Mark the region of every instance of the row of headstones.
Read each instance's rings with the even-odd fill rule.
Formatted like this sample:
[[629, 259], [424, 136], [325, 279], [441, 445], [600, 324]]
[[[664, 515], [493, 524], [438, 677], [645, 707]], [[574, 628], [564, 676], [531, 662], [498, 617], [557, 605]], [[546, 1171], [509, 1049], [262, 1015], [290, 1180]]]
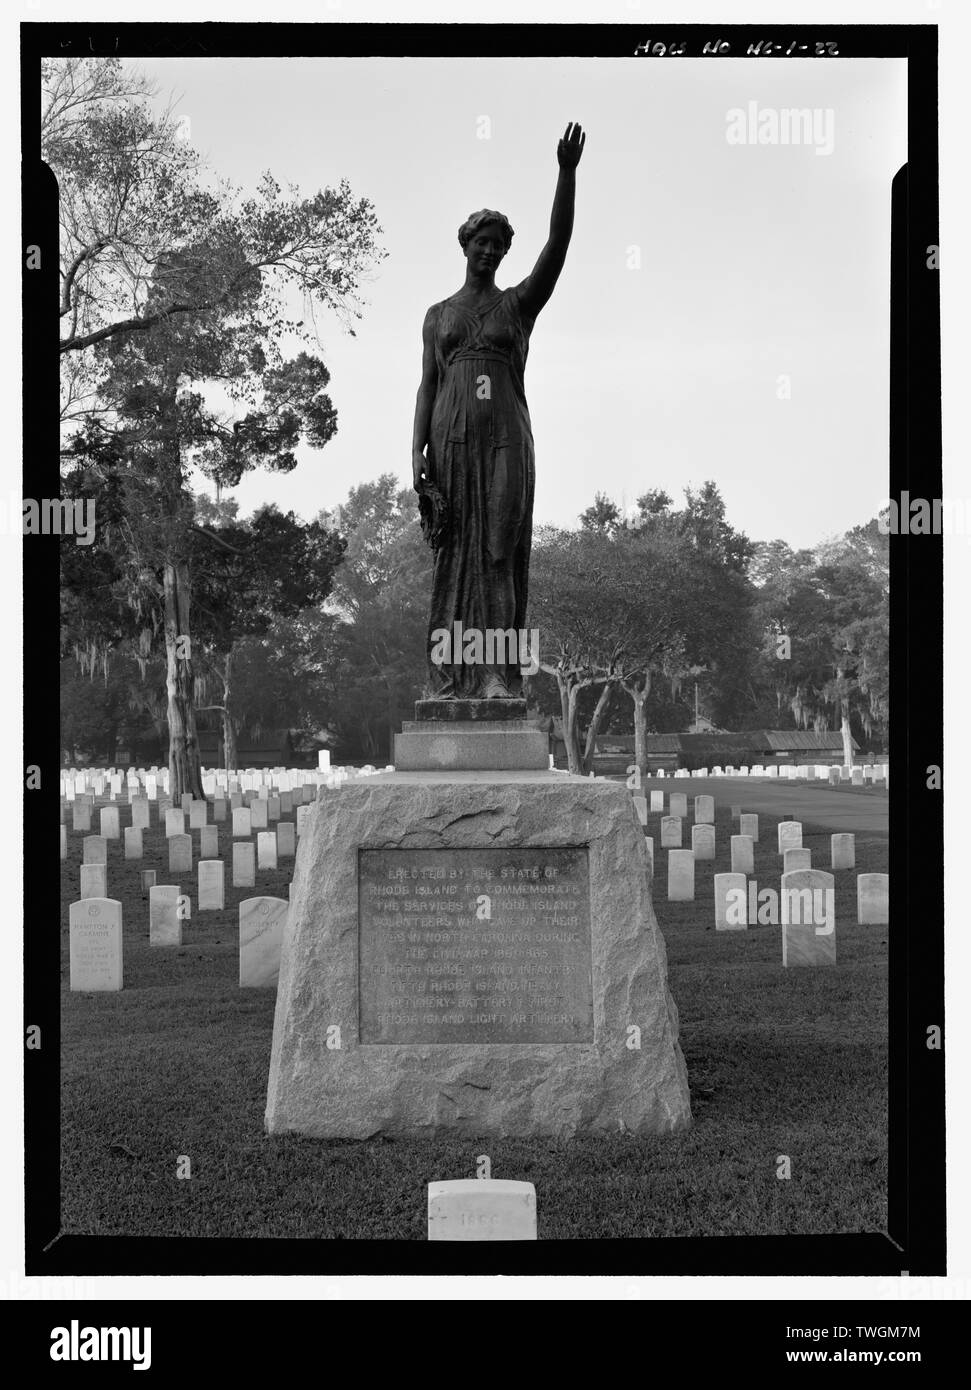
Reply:
[[[257, 830], [257, 849], [260, 868], [277, 868], [277, 858], [293, 857], [297, 840], [303, 832], [310, 806], [298, 806], [296, 822], [281, 820], [273, 830]], [[192, 868], [192, 836], [185, 832], [182, 811], [167, 811], [166, 816], [166, 835], [169, 851], [169, 867], [171, 872], [190, 872]], [[102, 820], [101, 835], [86, 834], [82, 841], [83, 863], [107, 863], [107, 841], [118, 838], [117, 826]], [[193, 827], [199, 830], [199, 857], [204, 860], [218, 858], [218, 826], [201, 823]], [[144, 854], [143, 827], [139, 825], [123, 829], [124, 859], [139, 860]], [[249, 837], [253, 832], [252, 820], [237, 820], [234, 811], [233, 838]], [[60, 858], [67, 858], [67, 834], [65, 825], [60, 826]]]
[[[320, 753], [318, 769], [252, 769], [238, 773], [229, 773], [222, 769], [202, 770], [202, 786], [206, 797], [218, 798], [220, 793], [274, 791], [281, 793], [303, 791], [313, 797], [321, 786], [338, 787], [347, 780], [376, 775], [377, 767], [369, 764], [361, 768], [331, 767], [328, 752]], [[88, 794], [115, 800], [126, 790], [130, 800], [143, 795], [149, 800], [156, 800], [169, 789], [169, 770], [155, 767], [149, 769], [130, 769], [123, 775], [115, 769], [62, 769], [60, 786], [62, 800], [73, 801]], [[389, 765], [384, 771], [394, 771]]]
[[826, 780], [835, 785], [842, 781], [857, 785], [879, 781], [889, 786], [889, 764], [841, 765], [784, 765], [724, 766], [716, 765], [710, 771], [706, 768], [692, 770], [679, 768], [672, 773], [666, 773], [664, 769], [658, 769], [653, 775], [659, 778], [669, 775], [675, 778], [738, 777], [764, 777], [794, 780]]
[[[280, 860], [295, 857], [295, 828], [291, 822], [274, 831], [258, 833], [256, 846], [250, 841], [234, 843], [232, 847], [232, 887], [255, 886], [257, 870], [271, 871], [278, 869]], [[108, 897], [107, 840], [97, 836], [86, 836], [83, 845], [84, 859], [79, 870], [80, 898]], [[197, 866], [201, 907], [223, 908], [224, 863], [218, 856], [218, 845], [207, 843], [204, 829], [201, 855]], [[191, 873], [193, 869], [193, 849], [191, 836], [187, 834], [168, 838], [168, 872], [178, 874]], [[127, 837], [131, 834], [141, 837], [141, 831], [126, 831], [126, 860], [142, 858], [140, 838], [135, 852]], [[142, 886], [153, 881], [145, 876], [155, 874], [156, 870], [144, 870]]]
[[[681, 849], [681, 820], [665, 815], [661, 821], [661, 849], [668, 850], [668, 902], [695, 902], [695, 867], [697, 860], [715, 859], [715, 826], [692, 826], [692, 849]], [[813, 851], [803, 848], [803, 826], [798, 820], [780, 820], [778, 826], [778, 850], [782, 857], [782, 873], [800, 873], [813, 869]], [[731, 836], [732, 874], [756, 873], [756, 843], [758, 839], [758, 815], [743, 815], [739, 817], [741, 834]], [[856, 869], [856, 835], [841, 833], [829, 836], [829, 864], [833, 870]], [[654, 862], [654, 837], [650, 841], [649, 857]]]
[[[70, 990], [75, 991], [113, 991], [123, 989], [123, 917], [121, 901], [103, 897], [71, 903], [69, 911], [70, 952]], [[276, 987], [279, 973], [283, 931], [289, 904], [285, 899], [263, 895], [239, 902], [239, 987]], [[182, 946], [182, 926], [190, 910], [188, 902], [177, 885], [158, 885], [150, 888], [149, 942], [152, 947]]]

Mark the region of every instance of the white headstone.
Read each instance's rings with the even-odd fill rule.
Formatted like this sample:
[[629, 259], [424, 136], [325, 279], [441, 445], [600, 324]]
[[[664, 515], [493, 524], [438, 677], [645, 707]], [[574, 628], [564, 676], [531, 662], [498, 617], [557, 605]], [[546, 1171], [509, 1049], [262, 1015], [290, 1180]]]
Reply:
[[665, 849], [680, 849], [682, 845], [682, 821], [680, 817], [670, 816], [663, 816], [660, 823], [660, 848]]
[[213, 818], [215, 822], [224, 822], [227, 818], [227, 801], [225, 797], [218, 796], [214, 799], [213, 806]]
[[90, 863], [80, 865], [80, 896], [82, 900], [91, 898], [102, 899], [107, 899], [107, 864]]
[[274, 869], [278, 868], [276, 831], [259, 831], [257, 837], [258, 868], [263, 869]]
[[855, 786], [862, 786], [864, 781], [863, 776], [863, 769], [860, 767], [853, 767], [851, 770], [851, 784]]
[[786, 849], [802, 848], [802, 823], [795, 821], [780, 821], [777, 828], [778, 840], [778, 853], [783, 855]]
[[102, 837], [106, 839], [120, 839], [120, 831], [119, 809], [115, 805], [101, 808], [100, 817], [100, 832]]
[[807, 848], [786, 849], [783, 856], [783, 874], [811, 869], [811, 850]]
[[103, 864], [107, 863], [107, 841], [104, 836], [88, 835], [82, 840], [82, 864], [88, 864], [99, 863]]
[[232, 887], [254, 887], [256, 882], [255, 869], [255, 847], [251, 841], [242, 841], [232, 845], [233, 854]]
[[91, 809], [86, 803], [76, 800], [72, 807], [72, 830], [76, 832], [90, 832], [91, 824]]
[[747, 834], [732, 835], [730, 840], [731, 858], [731, 872], [736, 875], [754, 874], [754, 844], [751, 836]]
[[782, 875], [780, 900], [782, 927], [783, 967], [836, 964], [836, 937], [834, 877], [830, 872], [809, 869]]
[[143, 833], [142, 828], [126, 827], [124, 831], [124, 860], [139, 859], [143, 856]]
[[60, 859], [63, 860], [67, 858], [67, 834], [65, 825], [62, 822], [59, 827], [60, 835]]
[[232, 821], [232, 832], [234, 838], [250, 837], [252, 831], [252, 823], [250, 808], [240, 807], [233, 810]]
[[855, 835], [851, 833], [839, 833], [831, 835], [831, 866], [833, 870], [853, 869], [855, 865]]
[[693, 901], [695, 894], [695, 859], [692, 851], [683, 849], [670, 849], [668, 856], [668, 885], [667, 896], [669, 901]]
[[192, 871], [192, 837], [188, 834], [169, 836], [168, 843], [168, 868], [170, 873], [188, 873]]
[[149, 941], [151, 946], [182, 946], [182, 920], [177, 909], [180, 892], [178, 885], [156, 885], [149, 888], [149, 920], [150, 936]]
[[177, 835], [181, 835], [185, 833], [185, 817], [183, 811], [179, 809], [171, 808], [165, 812], [165, 832], [167, 838]]
[[268, 825], [268, 803], [266, 799], [260, 797], [254, 799], [250, 805], [251, 820], [252, 830], [266, 829]]
[[747, 930], [747, 920], [746, 877], [744, 872], [716, 873], [713, 877], [714, 893], [715, 928], [718, 931], [727, 930]]
[[428, 1239], [454, 1241], [537, 1240], [536, 1194], [533, 1184], [519, 1181], [475, 1178], [428, 1183]]
[[664, 794], [662, 790], [652, 789], [650, 793], [650, 811], [653, 813], [660, 813], [664, 811]]
[[222, 910], [225, 906], [225, 884], [224, 865], [220, 859], [200, 860], [198, 867], [198, 910]]
[[692, 828], [692, 852], [696, 861], [703, 860], [714, 860], [716, 856], [715, 849], [715, 827], [710, 824], [695, 824]]
[[281, 821], [277, 828], [277, 852], [280, 859], [294, 857], [296, 850], [296, 827], [292, 821]]
[[276, 987], [279, 974], [283, 933], [289, 905], [285, 899], [269, 896], [262, 896], [242, 900], [239, 904], [239, 987]]
[[309, 806], [299, 805], [296, 810], [296, 831], [298, 839], [304, 832], [306, 818], [311, 809]]
[[739, 834], [750, 836], [754, 844], [759, 842], [759, 817], [757, 813], [740, 813], [739, 818]]
[[189, 812], [189, 830], [200, 829], [207, 825], [208, 809], [208, 801], [193, 800], [190, 805]]
[[715, 818], [715, 805], [714, 798], [709, 795], [699, 795], [694, 798], [694, 812], [695, 824], [714, 824]]
[[272, 795], [267, 798], [267, 808], [268, 820], [271, 822], [279, 821], [281, 813], [281, 799], [279, 795]]
[[150, 804], [147, 798], [139, 796], [132, 799], [131, 803], [132, 819], [132, 828], [142, 830], [150, 829]]
[[69, 905], [70, 960], [70, 987], [72, 991], [120, 990], [123, 986], [122, 904], [119, 900], [91, 898]]
[[857, 903], [858, 923], [885, 925], [889, 923], [889, 875], [885, 873], [862, 873], [857, 877]]
[[219, 858], [218, 829], [217, 825], [207, 825], [200, 830], [200, 860]]
[[672, 817], [686, 818], [688, 814], [687, 800], [687, 795], [682, 793], [677, 793], [671, 792], [669, 799], [669, 812]]

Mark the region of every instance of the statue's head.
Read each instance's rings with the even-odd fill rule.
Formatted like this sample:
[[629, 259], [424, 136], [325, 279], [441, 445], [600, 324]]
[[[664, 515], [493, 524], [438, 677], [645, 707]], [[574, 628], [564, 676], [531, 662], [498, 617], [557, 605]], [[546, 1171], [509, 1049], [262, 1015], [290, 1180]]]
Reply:
[[471, 214], [458, 230], [458, 238], [467, 259], [475, 262], [477, 268], [496, 268], [509, 249], [514, 232], [507, 218], [500, 212], [487, 208]]

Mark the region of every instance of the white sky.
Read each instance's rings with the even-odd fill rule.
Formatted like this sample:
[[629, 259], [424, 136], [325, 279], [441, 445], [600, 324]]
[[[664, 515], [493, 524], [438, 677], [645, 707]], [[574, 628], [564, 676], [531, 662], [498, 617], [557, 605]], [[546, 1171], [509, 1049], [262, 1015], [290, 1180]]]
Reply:
[[[465, 266], [455, 233], [469, 212], [486, 205], [507, 213], [517, 234], [496, 282], [512, 285], [528, 274], [545, 240], [556, 175], [556, 143], [571, 118], [590, 132], [578, 175], [575, 231], [566, 267], [533, 332], [526, 381], [537, 455], [536, 521], [572, 525], [598, 489], [629, 505], [649, 487], [663, 487], [679, 502], [684, 485], [713, 477], [723, 491], [730, 520], [757, 540], [782, 536], [795, 546], [808, 545], [874, 516], [887, 491], [890, 181], [906, 157], [906, 64], [895, 60], [820, 61], [553, 59], [190, 59], [139, 62], [190, 123], [190, 138], [216, 173], [252, 191], [263, 169], [307, 195], [346, 176], [355, 194], [373, 200], [389, 254], [364, 292], [370, 304], [352, 339], [333, 321], [321, 323], [322, 354], [331, 372], [339, 433], [324, 450], [299, 450], [300, 467], [288, 476], [251, 473], [235, 492], [244, 515], [268, 499], [308, 517], [343, 500], [349, 487], [390, 470], [410, 484], [410, 446], [424, 310], [461, 287]], [[829, 156], [804, 145], [729, 145], [727, 111], [767, 106], [832, 109], [835, 141]], [[791, 376], [791, 400], [777, 399], [778, 375]], [[628, 247], [640, 246], [642, 269], [628, 269]], [[482, 115], [491, 120], [491, 139], [476, 137]]]

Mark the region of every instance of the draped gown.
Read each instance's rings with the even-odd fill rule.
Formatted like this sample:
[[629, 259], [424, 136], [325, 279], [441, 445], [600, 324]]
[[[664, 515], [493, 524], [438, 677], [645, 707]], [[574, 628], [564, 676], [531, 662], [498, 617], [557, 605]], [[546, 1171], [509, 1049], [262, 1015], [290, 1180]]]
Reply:
[[[446, 500], [448, 521], [434, 558], [428, 651], [433, 650], [433, 634], [460, 621], [463, 631], [525, 629], [535, 470], [532, 430], [524, 388], [524, 371], [534, 319], [522, 308], [519, 286], [501, 291], [478, 309], [450, 298], [437, 305], [434, 337], [438, 382], [430, 423], [425, 472]], [[436, 665], [429, 660], [429, 683], [435, 697], [476, 698], [514, 696], [521, 693], [520, 663]]]

